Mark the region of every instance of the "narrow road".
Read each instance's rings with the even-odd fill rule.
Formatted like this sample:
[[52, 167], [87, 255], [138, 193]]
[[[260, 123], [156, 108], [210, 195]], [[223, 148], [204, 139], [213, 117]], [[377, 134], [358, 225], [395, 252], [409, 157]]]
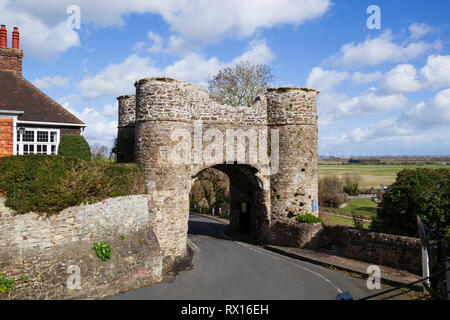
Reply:
[[225, 236], [224, 231], [229, 226], [209, 218], [191, 215], [189, 222], [188, 242], [194, 249], [193, 270], [181, 272], [172, 283], [163, 283], [129, 292], [110, 299], [253, 299], [257, 300], [272, 299], [334, 299], [339, 292], [349, 291], [355, 299], [374, 293], [367, 289], [364, 280], [352, 278], [344, 274], [323, 267], [289, 258], [246, 243], [237, 242], [230, 240]]

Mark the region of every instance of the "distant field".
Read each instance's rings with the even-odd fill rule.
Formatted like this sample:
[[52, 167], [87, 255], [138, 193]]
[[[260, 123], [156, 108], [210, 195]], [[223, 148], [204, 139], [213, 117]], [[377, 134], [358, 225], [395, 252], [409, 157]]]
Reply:
[[423, 165], [419, 166], [407, 165], [370, 165], [348, 164], [319, 164], [319, 177], [328, 174], [334, 174], [339, 176], [343, 176], [348, 173], [357, 173], [362, 176], [361, 188], [368, 188], [372, 187], [377, 188], [382, 184], [391, 184], [395, 181], [397, 173], [403, 169], [426, 168], [450, 168], [450, 166], [440, 165]]

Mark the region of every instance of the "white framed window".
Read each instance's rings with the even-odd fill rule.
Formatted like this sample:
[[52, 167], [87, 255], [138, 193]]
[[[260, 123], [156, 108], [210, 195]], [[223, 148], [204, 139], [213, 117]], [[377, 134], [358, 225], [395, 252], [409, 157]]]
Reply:
[[60, 129], [50, 129], [34, 128], [18, 127], [16, 133], [17, 137], [16, 148], [16, 154], [20, 155], [33, 154], [46, 154], [50, 155], [52, 154], [56, 155], [58, 152], [58, 147], [60, 139]]

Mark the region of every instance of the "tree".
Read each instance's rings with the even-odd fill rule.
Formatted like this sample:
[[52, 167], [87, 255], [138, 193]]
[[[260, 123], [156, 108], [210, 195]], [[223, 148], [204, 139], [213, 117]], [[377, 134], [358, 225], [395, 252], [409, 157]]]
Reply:
[[318, 183], [319, 193], [319, 205], [325, 207], [337, 207], [341, 204], [345, 202], [346, 198], [343, 194], [343, 186], [340, 180], [337, 176], [333, 175], [329, 175], [320, 178]]
[[359, 184], [361, 180], [361, 176], [358, 174], [346, 174], [343, 179], [343, 183], [344, 187], [343, 188], [344, 192], [351, 196], [357, 196], [360, 192], [359, 188]]
[[265, 92], [270, 83], [274, 80], [270, 69], [267, 65], [261, 64], [253, 64], [247, 61], [239, 63], [232, 67], [228, 67], [221, 70], [209, 81], [209, 86], [208, 88], [210, 96], [215, 100], [223, 104], [227, 104], [235, 107], [238, 106], [251, 106], [257, 97]]
[[200, 173], [197, 180], [196, 180], [191, 189], [190, 196], [190, 204], [191, 208], [202, 208], [208, 212], [211, 212], [213, 207], [217, 215], [221, 207], [224, 213], [229, 207], [229, 179], [226, 174], [213, 168], [208, 168]]
[[416, 215], [420, 216], [428, 227], [436, 229], [443, 235], [448, 235], [450, 228], [450, 169], [443, 168], [439, 169], [422, 168], [414, 170], [408, 169], [400, 171], [397, 175], [397, 179], [387, 190], [382, 199], [377, 211], [377, 216], [373, 221], [370, 228], [374, 231], [394, 234], [406, 236], [418, 237], [418, 229]]

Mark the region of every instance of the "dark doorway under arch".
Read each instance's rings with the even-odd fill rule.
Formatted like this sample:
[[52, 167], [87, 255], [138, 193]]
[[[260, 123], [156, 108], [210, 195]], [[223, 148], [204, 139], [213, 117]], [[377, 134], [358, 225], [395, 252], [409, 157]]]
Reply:
[[[228, 185], [227, 196], [229, 210], [224, 212], [229, 212], [230, 228], [233, 234], [246, 234], [248, 239], [253, 241], [262, 242], [262, 232], [267, 221], [267, 209], [264, 200], [264, 194], [262, 182], [258, 176], [258, 170], [251, 166], [238, 164], [218, 164], [203, 170], [192, 177], [195, 180], [192, 186], [195, 187], [194, 184], [199, 182], [198, 179], [202, 176], [205, 171], [213, 169], [224, 173], [228, 178]], [[214, 211], [217, 215], [217, 206]], [[209, 213], [213, 212], [210, 207]]]

